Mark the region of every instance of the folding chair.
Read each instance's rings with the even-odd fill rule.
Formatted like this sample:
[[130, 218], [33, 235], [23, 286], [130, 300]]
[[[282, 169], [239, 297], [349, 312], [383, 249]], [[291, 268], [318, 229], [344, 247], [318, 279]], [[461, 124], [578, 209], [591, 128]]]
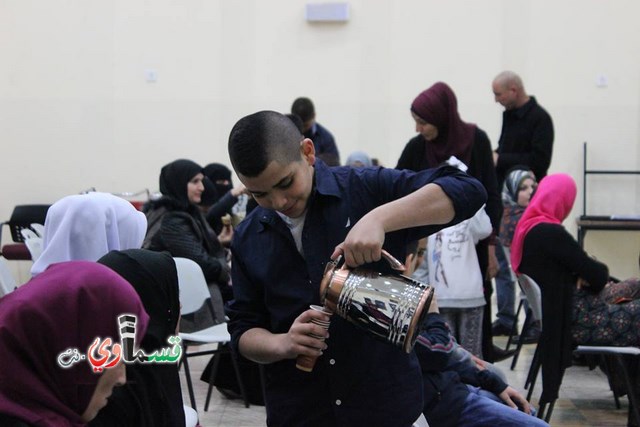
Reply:
[[[31, 255], [27, 247], [24, 242], [24, 238], [21, 233], [21, 229], [30, 229], [35, 232], [30, 224], [36, 223], [41, 224], [45, 224], [46, 214], [51, 205], [19, 205], [14, 208], [11, 217], [8, 221], [0, 223], [0, 255], [4, 256], [6, 260], [32, 260]], [[14, 243], [2, 245], [2, 226], [9, 226], [12, 239]]]
[[[634, 347], [588, 346], [578, 346], [574, 351], [574, 355], [599, 355], [605, 358], [612, 358], [621, 370], [625, 381], [625, 386], [629, 400], [629, 425], [635, 425], [640, 426], [640, 394], [640, 390], [636, 382], [640, 375], [640, 348]], [[541, 292], [537, 283], [529, 276], [522, 274], [517, 278], [529, 302], [534, 319], [542, 319]], [[524, 388], [528, 389], [527, 400], [531, 400], [535, 383], [541, 366], [541, 357], [538, 344], [537, 345], [526, 380]], [[548, 423], [553, 412], [555, 401], [540, 403], [537, 417], [543, 419]], [[617, 407], [620, 407], [616, 391], [612, 388]], [[634, 370], [637, 376], [633, 379], [629, 374]]]
[[[215, 355], [214, 363], [211, 374], [205, 406], [207, 411], [213, 384], [217, 371], [220, 354], [232, 352], [227, 344], [231, 341], [226, 322], [205, 329], [190, 333], [180, 332], [183, 348], [183, 361], [185, 369], [185, 374], [192, 408], [197, 410], [188, 360], [191, 357], [206, 355]], [[178, 275], [180, 294], [180, 299], [182, 306], [181, 315], [193, 313], [206, 304], [212, 315], [215, 319], [213, 306], [207, 284], [202, 270], [198, 264], [190, 259], [174, 257]], [[245, 405], [248, 409], [249, 404], [236, 359], [231, 355], [232, 362], [236, 376]], [[203, 345], [206, 344], [217, 344], [216, 349], [188, 353], [188, 346]]]
[[[640, 426], [640, 387], [637, 383], [638, 378], [640, 378], [640, 348], [636, 347], [595, 346], [586, 346], [580, 345], [574, 351], [574, 355], [595, 355], [600, 356], [606, 361], [611, 360], [617, 365], [621, 372], [624, 379], [624, 384], [629, 401], [628, 420], [628, 425], [633, 425]], [[614, 389], [614, 398], [616, 403], [616, 407], [620, 408], [618, 397]], [[635, 372], [635, 377], [631, 374]]]
[[[524, 343], [524, 338], [534, 322], [539, 321], [541, 324], [542, 316], [541, 293], [539, 286], [533, 279], [525, 274], [520, 274], [517, 278], [519, 286], [525, 296], [529, 306], [527, 310], [523, 327], [520, 333], [518, 343], [512, 361], [510, 369], [514, 370]], [[517, 315], [520, 313], [521, 308], [524, 304], [524, 300], [521, 300]]]

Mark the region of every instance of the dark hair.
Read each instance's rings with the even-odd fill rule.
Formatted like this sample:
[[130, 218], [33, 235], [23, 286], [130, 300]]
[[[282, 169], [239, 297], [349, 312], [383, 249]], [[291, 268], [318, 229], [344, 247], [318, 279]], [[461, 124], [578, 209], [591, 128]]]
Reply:
[[304, 123], [302, 119], [296, 114], [286, 114], [286, 115], [296, 126], [300, 131], [302, 134], [304, 130]]
[[297, 127], [286, 115], [273, 111], [261, 111], [241, 118], [234, 126], [229, 136], [228, 149], [231, 162], [236, 173], [249, 177], [255, 177], [261, 174], [272, 160], [284, 165], [301, 160], [300, 143], [304, 137]]
[[312, 102], [309, 98], [303, 97], [298, 97], [293, 103], [291, 109], [291, 113], [296, 115], [300, 117], [304, 124], [310, 120], [315, 118], [315, 111], [314, 106]]

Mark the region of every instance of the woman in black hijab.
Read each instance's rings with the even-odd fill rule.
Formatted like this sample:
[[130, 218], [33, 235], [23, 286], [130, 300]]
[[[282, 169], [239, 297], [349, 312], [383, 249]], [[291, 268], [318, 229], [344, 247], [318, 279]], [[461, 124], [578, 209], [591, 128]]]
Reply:
[[[134, 362], [126, 366], [127, 382], [123, 387], [115, 388], [106, 406], [90, 424], [92, 426], [110, 426], [165, 427], [185, 427], [185, 417], [177, 363], [155, 363], [144, 364]], [[136, 347], [142, 349], [147, 355], [172, 345], [167, 342], [169, 337], [177, 334], [180, 311], [178, 280], [175, 264], [172, 257], [167, 252], [156, 252], [140, 249], [112, 251], [97, 261], [110, 268], [130, 283], [139, 295], [145, 310], [150, 317], [147, 331], [140, 343], [136, 343]]]
[[181, 327], [182, 332], [192, 332], [224, 321], [223, 301], [232, 297], [229, 282], [229, 268], [226, 257], [226, 253], [215, 234], [208, 225], [198, 206], [205, 188], [203, 181], [204, 177], [201, 167], [193, 161], [180, 159], [166, 165], [162, 168], [160, 176], [160, 190], [163, 196], [159, 199], [150, 201], [145, 209], [149, 227], [142, 247], [156, 251], [168, 251], [172, 256], [188, 258], [196, 262], [202, 269], [210, 290], [216, 318], [212, 319], [206, 307], [196, 312], [193, 318], [184, 318]]
[[241, 203], [241, 197], [247, 192], [243, 184], [234, 188], [230, 169], [224, 165], [219, 163], [211, 163], [203, 168], [203, 173], [212, 183], [216, 191], [205, 191], [202, 204], [207, 206], [207, 212], [206, 217], [207, 221], [218, 235], [223, 231], [222, 217], [228, 214], [233, 216], [233, 208], [236, 204]]

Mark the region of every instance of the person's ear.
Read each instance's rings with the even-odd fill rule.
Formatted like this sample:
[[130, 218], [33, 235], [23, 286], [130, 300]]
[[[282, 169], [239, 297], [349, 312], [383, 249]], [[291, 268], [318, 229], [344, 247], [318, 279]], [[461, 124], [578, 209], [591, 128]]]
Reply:
[[315, 165], [316, 154], [314, 145], [311, 139], [305, 137], [300, 143], [300, 147], [301, 153], [305, 161], [311, 166]]

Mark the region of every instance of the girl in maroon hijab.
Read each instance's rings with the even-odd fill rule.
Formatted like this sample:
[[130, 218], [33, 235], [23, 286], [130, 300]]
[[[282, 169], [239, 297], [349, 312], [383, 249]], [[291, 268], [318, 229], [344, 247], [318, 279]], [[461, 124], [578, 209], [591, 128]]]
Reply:
[[609, 274], [607, 266], [588, 255], [562, 225], [572, 209], [576, 196], [576, 184], [571, 176], [564, 174], [551, 174], [542, 179], [528, 206], [517, 225], [511, 247], [511, 261], [514, 272], [527, 274], [540, 286], [542, 302], [542, 331], [539, 343], [542, 360], [543, 384], [542, 402], [549, 402], [557, 398], [563, 370], [571, 364], [571, 353], [575, 344], [588, 345], [640, 346], [640, 284], [637, 278], [617, 283], [609, 282]]
[[[488, 198], [485, 210], [490, 219], [493, 231], [490, 237], [479, 242], [476, 248], [482, 277], [490, 279], [497, 273], [498, 263], [495, 254], [495, 241], [499, 226], [503, 207], [498, 189], [491, 145], [486, 133], [475, 125], [462, 121], [458, 112], [457, 100], [453, 91], [446, 83], [438, 82], [422, 92], [416, 97], [411, 105], [411, 113], [416, 125], [415, 129], [418, 134], [407, 143], [396, 165], [396, 169], [409, 169], [415, 171], [437, 167], [454, 155], [468, 167], [468, 173], [483, 184], [488, 194]], [[506, 354], [497, 354], [505, 351], [492, 347], [490, 303], [491, 291], [491, 281], [485, 281], [485, 299], [487, 303], [483, 320], [483, 357], [490, 362], [505, 359]]]
[[[86, 261], [71, 261], [53, 265], [32, 280], [0, 300], [0, 426], [83, 426], [105, 406], [114, 386], [123, 384], [126, 379], [123, 361], [97, 374], [87, 360], [87, 350], [97, 337], [119, 342], [118, 316], [127, 313], [137, 316], [136, 332], [139, 343], [146, 330], [148, 318], [138, 295], [128, 282], [106, 266]], [[85, 358], [64, 369], [59, 364], [59, 355], [68, 349], [77, 349]]]

